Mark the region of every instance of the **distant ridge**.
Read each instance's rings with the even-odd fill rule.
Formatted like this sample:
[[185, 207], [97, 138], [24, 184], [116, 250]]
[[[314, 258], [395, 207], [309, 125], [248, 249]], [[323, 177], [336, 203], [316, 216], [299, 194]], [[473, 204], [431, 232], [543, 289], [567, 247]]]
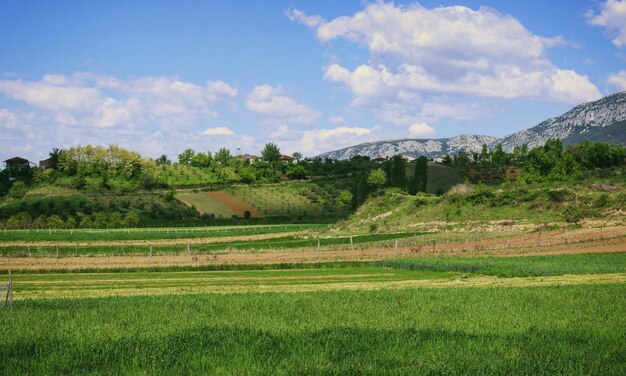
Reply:
[[484, 143], [491, 149], [495, 148], [498, 144], [502, 144], [505, 150], [510, 152], [516, 147], [527, 143], [530, 148], [543, 145], [548, 138], [562, 138], [564, 145], [580, 143], [586, 139], [626, 145], [626, 91], [607, 96], [596, 101], [585, 103], [577, 106], [563, 115], [546, 120], [531, 128], [517, 132], [499, 139], [494, 137], [481, 135], [464, 135], [447, 138], [435, 139], [410, 139], [388, 140], [365, 143], [321, 154], [320, 158], [349, 159], [357, 155], [367, 156], [371, 158], [381, 157], [385, 158], [395, 155], [418, 157], [423, 155], [431, 158], [437, 155], [446, 154], [455, 154], [461, 151], [480, 151]]

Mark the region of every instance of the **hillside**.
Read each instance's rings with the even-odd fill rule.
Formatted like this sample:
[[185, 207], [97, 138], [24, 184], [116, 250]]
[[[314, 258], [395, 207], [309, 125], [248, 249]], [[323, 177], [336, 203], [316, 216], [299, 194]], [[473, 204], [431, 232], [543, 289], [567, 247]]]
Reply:
[[397, 189], [388, 189], [381, 196], [372, 197], [361, 206], [349, 219], [338, 224], [335, 231], [348, 233], [402, 231], [453, 231], [462, 230], [483, 231], [487, 228], [502, 226], [520, 226], [521, 229], [547, 222], [573, 223], [587, 219], [623, 220], [623, 212], [626, 208], [626, 183], [623, 178], [612, 182], [576, 184], [554, 184], [550, 186], [502, 186], [492, 187], [480, 185], [458, 185], [442, 196], [423, 194], [411, 196]]
[[588, 139], [592, 141], [600, 141], [626, 145], [626, 91], [607, 96], [599, 100], [579, 105], [563, 115], [546, 120], [529, 129], [517, 132], [502, 138], [478, 135], [465, 135], [448, 138], [436, 139], [412, 139], [390, 140], [361, 144], [321, 154], [320, 158], [349, 159], [357, 155], [367, 156], [371, 158], [388, 157], [395, 155], [418, 157], [423, 155], [431, 158], [437, 155], [446, 154], [453, 155], [463, 151], [471, 151], [480, 152], [482, 145], [486, 143], [491, 150], [501, 143], [505, 151], [512, 152], [515, 146], [527, 144], [530, 148], [543, 145], [547, 139], [553, 138], [562, 139], [565, 145], [576, 144]]

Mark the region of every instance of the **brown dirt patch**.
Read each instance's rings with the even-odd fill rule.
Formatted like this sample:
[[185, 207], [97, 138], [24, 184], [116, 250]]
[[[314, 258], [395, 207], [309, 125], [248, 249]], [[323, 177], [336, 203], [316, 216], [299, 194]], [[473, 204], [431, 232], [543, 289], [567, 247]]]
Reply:
[[263, 213], [250, 205], [238, 199], [226, 192], [222, 191], [213, 191], [209, 192], [204, 192], [204, 194], [225, 205], [242, 217], [244, 216], [245, 211], [249, 211], [251, 213], [251, 217], [255, 218], [259, 218], [263, 217]]

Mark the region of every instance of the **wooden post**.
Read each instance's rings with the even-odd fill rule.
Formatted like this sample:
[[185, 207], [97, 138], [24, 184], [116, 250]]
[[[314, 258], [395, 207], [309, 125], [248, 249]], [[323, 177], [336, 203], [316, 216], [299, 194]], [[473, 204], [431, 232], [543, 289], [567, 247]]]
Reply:
[[57, 244], [56, 249], [56, 261], [58, 264], [59, 254], [59, 248]]
[[13, 293], [12, 277], [12, 273], [13, 272], [9, 271], [9, 280], [8, 291], [8, 295], [7, 295], [9, 304], [12, 308], [13, 304]]
[[435, 253], [435, 249], [436, 243], [434, 239], [432, 242], [432, 252]]
[[317, 245], [317, 253], [318, 263], [320, 260], [320, 241], [318, 238]]
[[396, 238], [394, 246], [394, 251], [397, 252], [398, 246], [398, 241]]
[[151, 244], [149, 250], [149, 257], [152, 257], [152, 252], [153, 248]]
[[188, 240], [187, 243], [187, 255], [190, 255], [190, 244]]
[[354, 250], [354, 248], [353, 239], [351, 235], [350, 237], [350, 241], [351, 249]]

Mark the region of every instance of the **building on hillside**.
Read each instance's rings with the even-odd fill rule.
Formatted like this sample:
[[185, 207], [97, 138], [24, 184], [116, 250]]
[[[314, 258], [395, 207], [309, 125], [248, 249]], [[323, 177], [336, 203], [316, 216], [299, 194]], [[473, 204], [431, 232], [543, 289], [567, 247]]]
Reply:
[[296, 159], [293, 157], [286, 155], [281, 155], [278, 159], [284, 163], [297, 163]]
[[403, 156], [402, 156], [404, 160], [408, 162], [412, 162], [416, 160], [416, 158], [411, 156], [405, 155]]
[[439, 155], [441, 156], [436, 156], [431, 159], [432, 162], [437, 163], [444, 163], [447, 157], [446, 155]]
[[48, 169], [50, 166], [50, 159], [47, 159], [39, 161], [39, 167], [43, 169]]
[[246, 160], [250, 163], [254, 163], [260, 160], [261, 159], [259, 156], [248, 154], [244, 154], [242, 155], [238, 155], [237, 158], [241, 160]]
[[19, 157], [13, 157], [15, 158], [11, 158], [4, 161], [4, 165], [5, 169], [12, 170], [20, 170], [25, 169], [31, 167], [36, 167], [35, 163], [30, 162], [26, 159]]
[[373, 158], [372, 161], [376, 163], [381, 163], [385, 161], [387, 159], [382, 157], [376, 157], [378, 158]]

